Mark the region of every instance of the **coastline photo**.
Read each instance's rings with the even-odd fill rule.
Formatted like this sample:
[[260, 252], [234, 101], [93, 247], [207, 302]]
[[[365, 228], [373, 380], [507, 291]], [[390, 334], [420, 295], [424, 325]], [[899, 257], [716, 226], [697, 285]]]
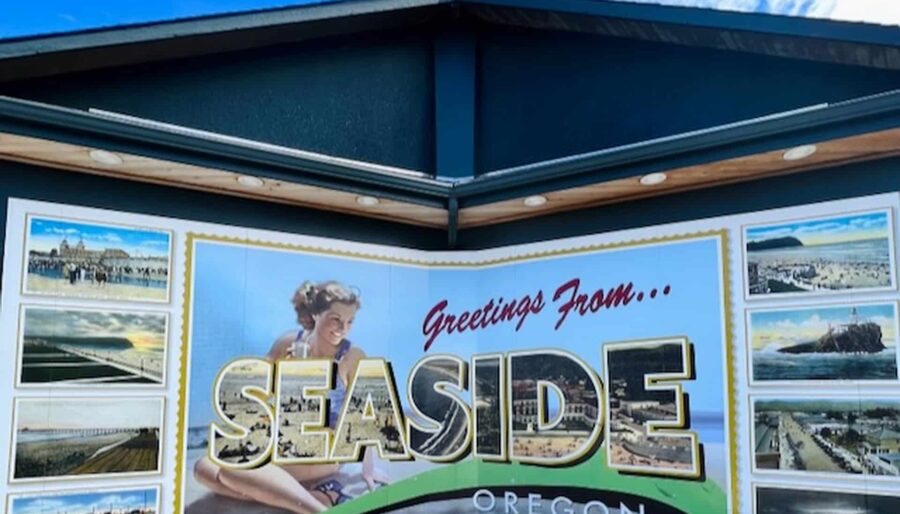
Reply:
[[802, 381], [859, 381], [863, 382], [886, 381], [897, 383], [898, 379], [897, 348], [897, 315], [895, 303], [877, 304], [849, 304], [789, 309], [749, 311], [747, 315], [748, 339], [751, 385], [772, 385], [783, 382], [792, 383]]
[[22, 398], [15, 401], [13, 453], [10, 472], [11, 482], [30, 481], [40, 482], [53, 479], [67, 479], [112, 475], [123, 476], [155, 474], [161, 470], [161, 435], [164, 403], [162, 398], [141, 397], [91, 398], [59, 397], [50, 399]]
[[900, 398], [845, 398], [840, 399], [826, 398], [752, 398], [753, 420], [752, 440], [754, 447], [754, 469], [759, 472], [787, 472], [814, 476], [819, 474], [864, 475], [900, 481]]
[[890, 210], [876, 212], [817, 218], [805, 220], [744, 228], [745, 270], [745, 294], [749, 299], [775, 295], [824, 294], [845, 291], [867, 291], [895, 288], [893, 238]]
[[754, 514], [809, 514], [813, 513], [858, 514], [894, 514], [900, 511], [900, 497], [883, 494], [815, 489], [807, 490], [786, 488], [770, 486], [755, 486], [754, 508]]
[[11, 514], [54, 514], [58, 513], [75, 514], [159, 514], [159, 486], [137, 488], [117, 489], [97, 489], [81, 491], [66, 491], [13, 495], [9, 496], [6, 513]]
[[22, 306], [18, 372], [18, 386], [163, 385], [167, 350], [167, 335], [168, 315], [164, 313], [83, 309], [68, 309], [39, 306]]
[[27, 221], [25, 254], [27, 271], [23, 280], [23, 294], [27, 294], [145, 302], [167, 302], [169, 298], [169, 277], [171, 265], [171, 233], [164, 231], [126, 227], [34, 216], [29, 216]]

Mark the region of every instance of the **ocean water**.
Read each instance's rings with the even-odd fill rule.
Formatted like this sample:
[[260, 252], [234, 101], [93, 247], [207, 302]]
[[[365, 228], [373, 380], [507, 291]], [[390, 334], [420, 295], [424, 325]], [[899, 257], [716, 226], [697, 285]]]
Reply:
[[888, 264], [890, 260], [890, 251], [889, 238], [877, 239], [822, 245], [785, 248], [748, 252], [748, 257], [751, 262], [758, 261], [786, 259], [797, 260], [820, 260], [854, 263], [871, 263]]
[[873, 354], [841, 354], [837, 353], [819, 354], [791, 354], [772, 351], [753, 351], [753, 377], [757, 381], [803, 380], [898, 380], [896, 348], [889, 348], [881, 352]]

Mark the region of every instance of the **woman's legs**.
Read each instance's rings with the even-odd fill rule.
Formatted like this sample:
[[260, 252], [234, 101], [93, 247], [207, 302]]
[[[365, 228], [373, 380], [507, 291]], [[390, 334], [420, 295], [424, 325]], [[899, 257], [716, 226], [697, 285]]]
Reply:
[[194, 470], [194, 477], [203, 485], [216, 494], [250, 502], [252, 499], [237, 492], [229, 488], [219, 481], [219, 477], [220, 467], [212, 463], [208, 457], [203, 457], [195, 463]]
[[231, 470], [220, 468], [204, 457], [195, 467], [195, 475], [199, 481], [215, 492], [233, 498], [257, 502], [285, 509], [298, 514], [307, 514], [326, 510], [325, 505], [308, 491], [290, 474], [278, 466], [270, 464], [253, 470]]

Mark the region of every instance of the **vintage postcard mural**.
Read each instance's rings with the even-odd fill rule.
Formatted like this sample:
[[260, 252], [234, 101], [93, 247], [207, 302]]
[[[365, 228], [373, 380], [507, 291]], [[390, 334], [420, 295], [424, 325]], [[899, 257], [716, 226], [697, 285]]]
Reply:
[[0, 320], [8, 366], [0, 368], [9, 422], [0, 432], [7, 441], [6, 511], [18, 514], [298, 514], [314, 512], [424, 514], [809, 514], [813, 513], [894, 514], [900, 497], [900, 371], [893, 221], [900, 195], [882, 196], [474, 252], [429, 252], [21, 200], [9, 203]]
[[[623, 247], [586, 249], [554, 259], [517, 259], [498, 267], [435, 268], [246, 242], [191, 236], [189, 331], [183, 337], [190, 360], [182, 380], [186, 400], [180, 444], [180, 509], [191, 514], [218, 512], [304, 512], [339, 507], [362, 513], [384, 502], [438, 493], [445, 499], [426, 503], [429, 512], [494, 511], [503, 499], [502, 483], [540, 492], [547, 480], [571, 485], [545, 498], [619, 512], [725, 512], [729, 506], [728, 378], [722, 234], [708, 233]], [[655, 265], [662, 258], [694, 263], [690, 272], [668, 273]], [[656, 477], [658, 486], [646, 488], [646, 477]], [[636, 322], [652, 315], [654, 324]], [[513, 461], [537, 466], [510, 466]]]

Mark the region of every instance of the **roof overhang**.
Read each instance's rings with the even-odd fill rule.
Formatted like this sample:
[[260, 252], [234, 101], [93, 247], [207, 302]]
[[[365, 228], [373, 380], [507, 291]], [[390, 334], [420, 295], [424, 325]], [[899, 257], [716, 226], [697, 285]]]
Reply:
[[[810, 172], [834, 166], [900, 154], [900, 92], [891, 92], [832, 105], [823, 105], [616, 148], [491, 172], [471, 180], [447, 181], [426, 177], [411, 171], [331, 157], [138, 120], [64, 108], [9, 98], [0, 98], [0, 159], [32, 163], [49, 167], [306, 206], [424, 226], [456, 230], [594, 206], [791, 173]], [[781, 157], [788, 148], [815, 143], [819, 151], [806, 159], [791, 162]], [[104, 164], [90, 159], [91, 149], [111, 150], [123, 158], [120, 164]], [[265, 179], [263, 188], [246, 188], [235, 179], [243, 174]], [[644, 187], [639, 178], [650, 173], [666, 173], [665, 183]], [[525, 206], [523, 199], [540, 193], [550, 200], [540, 207]], [[382, 200], [375, 206], [360, 205], [359, 196], [372, 196]]]
[[82, 71], [264, 47], [336, 35], [408, 27], [464, 19], [479, 23], [591, 33], [600, 35], [756, 53], [783, 57], [900, 70], [900, 28], [845, 22], [616, 1], [592, 0], [360, 0], [333, 2], [116, 27], [68, 33], [0, 40], [0, 83]]

